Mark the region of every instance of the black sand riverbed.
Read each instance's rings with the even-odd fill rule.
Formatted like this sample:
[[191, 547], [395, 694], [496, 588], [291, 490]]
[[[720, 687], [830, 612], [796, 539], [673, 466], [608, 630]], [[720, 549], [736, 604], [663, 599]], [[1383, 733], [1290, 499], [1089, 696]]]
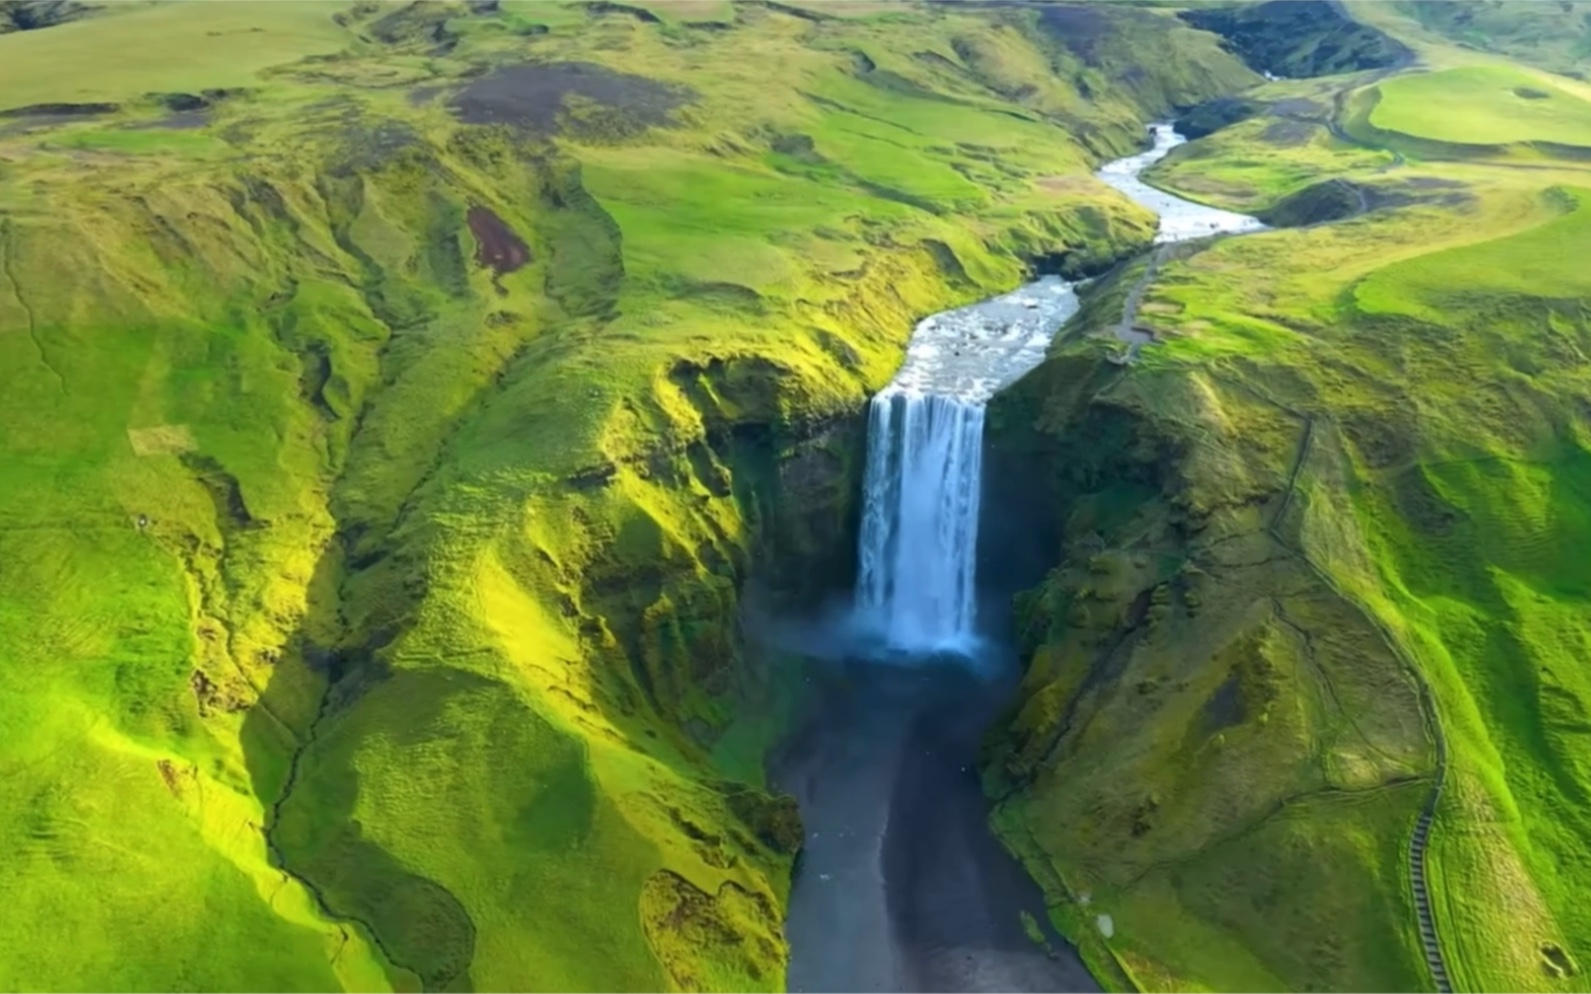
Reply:
[[[975, 766], [979, 739], [1011, 691], [1010, 680], [981, 678], [964, 664], [923, 661], [903, 665], [850, 661], [812, 664], [815, 689], [806, 719], [775, 758], [774, 779], [799, 799], [807, 841], [798, 866], [787, 921], [791, 958], [788, 980], [790, 991], [1100, 991], [1070, 946], [1049, 928], [1041, 891], [987, 827], [988, 807]], [[1044, 928], [1055, 955], [1047, 954], [1025, 931], [1020, 913], [1026, 912]]]

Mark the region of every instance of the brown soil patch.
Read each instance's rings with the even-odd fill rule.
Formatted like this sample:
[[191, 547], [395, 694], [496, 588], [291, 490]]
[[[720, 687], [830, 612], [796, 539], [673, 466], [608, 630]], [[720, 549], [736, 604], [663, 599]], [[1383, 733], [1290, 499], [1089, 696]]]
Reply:
[[520, 269], [532, 260], [528, 245], [492, 211], [482, 206], [474, 205], [469, 208], [467, 215], [468, 226], [477, 243], [476, 261], [481, 265], [491, 268], [497, 276]]
[[181, 790], [177, 772], [172, 761], [163, 759], [156, 762], [157, 766], [168, 790], [175, 797], [181, 798]]
[[1057, 175], [1037, 178], [1035, 182], [1038, 187], [1048, 193], [1061, 194], [1098, 192], [1098, 183], [1092, 177], [1080, 175]]
[[128, 428], [127, 433], [129, 441], [135, 453], [140, 456], [148, 456], [160, 454], [178, 454], [195, 450], [197, 445], [189, 426], [185, 424], [168, 424], [136, 429]]
[[688, 101], [690, 94], [684, 89], [641, 76], [622, 73], [589, 62], [508, 65], [473, 81], [450, 102], [457, 119], [470, 124], [503, 124], [542, 134], [556, 133], [567, 97], [576, 97], [580, 103], [612, 111], [622, 123], [634, 128], [663, 124], [672, 110]]
[[1307, 143], [1322, 126], [1309, 121], [1292, 119], [1282, 119], [1270, 123], [1261, 134], [1262, 140], [1273, 145], [1284, 147], [1293, 147]]
[[1307, 118], [1319, 119], [1324, 117], [1329, 109], [1326, 105], [1310, 99], [1300, 97], [1280, 100], [1270, 105], [1269, 112], [1272, 116]]

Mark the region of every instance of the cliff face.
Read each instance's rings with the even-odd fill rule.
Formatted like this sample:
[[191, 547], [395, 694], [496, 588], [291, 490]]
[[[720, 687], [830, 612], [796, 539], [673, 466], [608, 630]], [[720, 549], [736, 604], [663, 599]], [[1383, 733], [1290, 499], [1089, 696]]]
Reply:
[[1322, 558], [1350, 554], [1357, 536], [1331, 533], [1304, 487], [1333, 483], [1332, 442], [1311, 419], [1273, 399], [1267, 377], [1250, 368], [1162, 374], [1103, 362], [1097, 346], [1075, 343], [995, 403], [989, 429], [994, 490], [1036, 490], [1052, 513], [1032, 519], [1032, 532], [1050, 543], [1050, 574], [1017, 598], [1016, 623], [1026, 669], [1018, 704], [989, 741], [988, 776], [1000, 801], [995, 823], [1057, 897], [1099, 976], [1173, 988], [1196, 979], [1225, 986], [1423, 986], [1423, 955], [1407, 929], [1414, 915], [1399, 881], [1406, 833], [1429, 793], [1434, 754], [1418, 684], [1398, 650], [1366, 614], [1334, 586]]

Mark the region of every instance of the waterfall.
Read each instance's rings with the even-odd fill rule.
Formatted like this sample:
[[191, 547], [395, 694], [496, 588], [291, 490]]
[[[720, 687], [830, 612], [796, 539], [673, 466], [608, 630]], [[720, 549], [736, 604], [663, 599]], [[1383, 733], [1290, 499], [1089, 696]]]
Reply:
[[[926, 318], [915, 327], [904, 364], [891, 383], [871, 400], [855, 612], [857, 626], [899, 652], [972, 651], [976, 643], [976, 561], [981, 489], [982, 433], [986, 403], [999, 391], [1042, 362], [1056, 331], [1079, 309], [1074, 286], [1050, 275], [1007, 294]], [[1138, 175], [1183, 141], [1168, 124], [1151, 126], [1152, 149], [1105, 165], [1097, 174], [1102, 181], [1160, 215], [1156, 243], [1262, 230], [1266, 227], [1254, 218], [1190, 202], [1145, 184]]]
[[886, 388], [870, 404], [857, 608], [865, 621], [894, 649], [913, 651], [969, 648], [975, 639], [975, 575], [982, 458], [983, 400]]
[[890, 385], [874, 397], [870, 406], [859, 557], [859, 575], [854, 610], [857, 627], [892, 650], [910, 654], [942, 652], [973, 653], [978, 640], [976, 567], [982, 475], [982, 452], [985, 405], [994, 393], [1040, 362], [1056, 329], [1077, 309], [1072, 285], [1050, 276], [1008, 294], [924, 319], [915, 329], [904, 364]]

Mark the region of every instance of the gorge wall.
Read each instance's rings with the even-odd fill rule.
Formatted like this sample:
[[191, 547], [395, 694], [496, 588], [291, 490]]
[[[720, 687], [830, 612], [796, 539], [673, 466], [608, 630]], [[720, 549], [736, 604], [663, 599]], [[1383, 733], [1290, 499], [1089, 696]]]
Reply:
[[[1057, 900], [1096, 976], [1175, 986], [1193, 977], [1220, 977], [1222, 985], [1423, 987], [1422, 950], [1408, 936], [1409, 898], [1375, 883], [1399, 876], [1409, 828], [1428, 796], [1435, 755], [1420, 686], [1394, 643], [1331, 580], [1331, 562], [1363, 540], [1315, 496], [1341, 484], [1334, 432], [1277, 398], [1285, 372], [1247, 366], [1171, 371], [1106, 362], [1102, 345], [1077, 338], [990, 408], [990, 492], [1022, 494], [1028, 515], [1019, 542], [1048, 548], [1049, 572], [1016, 598], [1014, 626], [1026, 669], [1018, 702], [986, 742], [988, 784], [999, 800], [995, 823]], [[1095, 296], [1112, 298], [1109, 282]]]

